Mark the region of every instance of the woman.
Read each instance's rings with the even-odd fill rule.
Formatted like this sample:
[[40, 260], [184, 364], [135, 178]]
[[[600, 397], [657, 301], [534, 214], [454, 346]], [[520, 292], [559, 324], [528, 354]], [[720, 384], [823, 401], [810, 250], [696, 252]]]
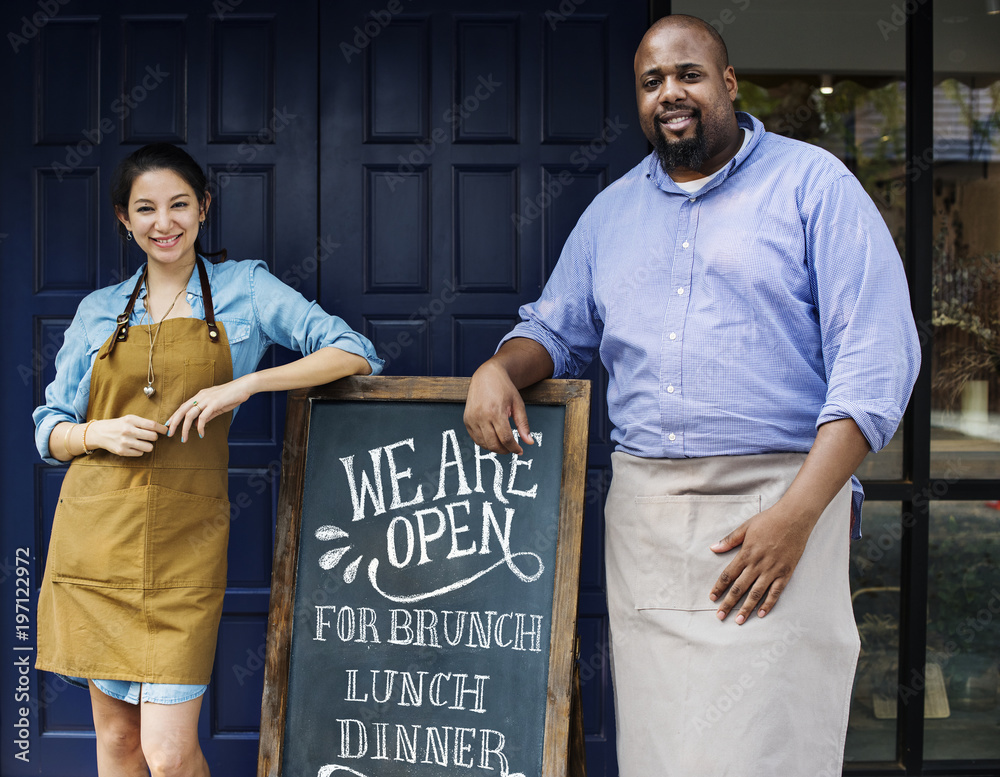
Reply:
[[[209, 776], [196, 731], [202, 697], [210, 678], [225, 586], [229, 512], [227, 495], [228, 429], [237, 407], [255, 393], [319, 385], [348, 375], [378, 373], [382, 365], [368, 340], [273, 277], [260, 261], [204, 261], [197, 238], [212, 204], [203, 171], [187, 153], [169, 144], [152, 144], [133, 153], [120, 164], [112, 179], [112, 201], [122, 238], [133, 241], [146, 253], [147, 263], [129, 281], [91, 293], [81, 303], [56, 360], [57, 375], [34, 414], [38, 452], [50, 463], [70, 462], [56, 512], [38, 607], [38, 668], [88, 681], [94, 715], [99, 773], [103, 776]], [[260, 359], [271, 342], [308, 354], [293, 363], [255, 372]]]

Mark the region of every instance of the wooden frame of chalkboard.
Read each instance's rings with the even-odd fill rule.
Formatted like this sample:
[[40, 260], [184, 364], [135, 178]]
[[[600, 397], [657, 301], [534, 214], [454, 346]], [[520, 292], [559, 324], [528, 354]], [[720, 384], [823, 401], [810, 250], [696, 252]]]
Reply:
[[[381, 521], [394, 513], [377, 500], [383, 452], [390, 472], [394, 506], [416, 503], [422, 494], [402, 454], [417, 462], [413, 437], [385, 445], [386, 437], [354, 447], [360, 478], [354, 470], [355, 457], [322, 452], [339, 445], [338, 437], [374, 435], [384, 426], [440, 412], [452, 417], [463, 408], [470, 380], [462, 378], [400, 377], [351, 377], [325, 386], [289, 392], [273, 565], [257, 777], [327, 777], [336, 773], [366, 777], [424, 773], [413, 763], [431, 764], [428, 774], [442, 774], [434, 765], [450, 766], [446, 773], [474, 774], [484, 770], [511, 777], [522, 774], [513, 762], [523, 754], [522, 733], [506, 738], [500, 730], [451, 726], [395, 725], [376, 721], [368, 709], [365, 720], [352, 718], [318, 719], [314, 708], [334, 703], [366, 701], [370, 692], [383, 713], [398, 695], [397, 708], [424, 704], [424, 680], [430, 676], [427, 710], [436, 714], [489, 713], [485, 699], [501, 698], [497, 706], [524, 703], [526, 721], [536, 704], [541, 731], [540, 753], [523, 774], [533, 777], [540, 765], [540, 777], [568, 777], [585, 774], [579, 700], [576, 623], [591, 384], [581, 380], [546, 380], [522, 391], [536, 444], [525, 447], [524, 457], [497, 457], [482, 466], [497, 468], [493, 487], [506, 512], [506, 532], [488, 502], [483, 509], [481, 546], [471, 539], [478, 533], [456, 523], [453, 507], [463, 505], [468, 519], [468, 501], [419, 510], [415, 521], [396, 510], [387, 530], [388, 562], [380, 568], [378, 559], [360, 556], [343, 571], [343, 582], [352, 584], [364, 577], [356, 574], [364, 559], [372, 588], [396, 602], [414, 602], [460, 585], [393, 597], [381, 590], [386, 575], [407, 566], [409, 584], [422, 573], [417, 567], [428, 562], [440, 546], [431, 544], [446, 531], [445, 506], [450, 520], [450, 552], [447, 558], [501, 551], [504, 558], [472, 577], [478, 578], [499, 566], [503, 580], [530, 582], [542, 575], [543, 557], [533, 552], [513, 552], [511, 495], [542, 496], [542, 491], [524, 488], [529, 476], [542, 484], [546, 466], [555, 467], [560, 486], [551, 510], [539, 508], [551, 522], [547, 552], [551, 553], [551, 606], [548, 612], [525, 619], [525, 613], [485, 613], [444, 610], [444, 640], [468, 654], [481, 647], [512, 649], [498, 654], [503, 662], [508, 653], [548, 662], [540, 670], [508, 672], [492, 681], [489, 675], [454, 672], [408, 671], [423, 665], [412, 660], [407, 671], [371, 669], [372, 683], [366, 688], [367, 671], [336, 666], [328, 672], [347, 672], [333, 695], [319, 684], [327, 664], [315, 665], [306, 650], [317, 650], [311, 643], [321, 641], [333, 663], [367, 639], [365, 656], [378, 655], [392, 644], [421, 645], [424, 654], [438, 655], [437, 611], [427, 610], [391, 609], [391, 630], [385, 631], [386, 613], [379, 613], [378, 628], [374, 608], [344, 606], [339, 595], [351, 589], [337, 580], [332, 591], [312, 583], [307, 601], [306, 576], [315, 574], [311, 556], [302, 553], [302, 544], [325, 540], [353, 542], [341, 526], [322, 525], [303, 538], [303, 517], [335, 503], [325, 491], [336, 478], [349, 480], [351, 493], [354, 524], [340, 513], [333, 519], [355, 531], [369, 516], [362, 511], [372, 504]], [[445, 430], [441, 436], [438, 499], [444, 493], [446, 480], [456, 482], [459, 495], [474, 491], [465, 480], [460, 446], [472, 447], [459, 419], [458, 430]], [[298, 741], [313, 735], [333, 742], [340, 733], [339, 764], [322, 764], [331, 757], [309, 758], [318, 745]], [[543, 446], [536, 422], [562, 416], [562, 439]], [[338, 563], [350, 547], [324, 552], [319, 564], [323, 571], [341, 573]], [[520, 686], [510, 677], [541, 676], [541, 688], [528, 700]], [[436, 531], [428, 533], [423, 519], [433, 511], [441, 517]], [[441, 700], [444, 686], [455, 678], [454, 705]], [[509, 725], [520, 724], [521, 715], [504, 712], [501, 719]], [[555, 449], [556, 463], [547, 465], [540, 452]], [[524, 569], [523, 557], [539, 559], [534, 572]], [[416, 498], [403, 503], [400, 493], [401, 483], [412, 497], [416, 487]], [[475, 447], [475, 469], [489, 457]], [[547, 617], [549, 634], [547, 647], [541, 644]], [[490, 496], [488, 479], [475, 485]], [[468, 644], [461, 632], [469, 615]], [[419, 545], [420, 563], [411, 562]], [[502, 491], [501, 466], [508, 491]], [[527, 457], [535, 452], [535, 470]], [[454, 632], [449, 635], [449, 614]], [[514, 489], [516, 477], [523, 487]], [[397, 693], [392, 690], [398, 675]]]

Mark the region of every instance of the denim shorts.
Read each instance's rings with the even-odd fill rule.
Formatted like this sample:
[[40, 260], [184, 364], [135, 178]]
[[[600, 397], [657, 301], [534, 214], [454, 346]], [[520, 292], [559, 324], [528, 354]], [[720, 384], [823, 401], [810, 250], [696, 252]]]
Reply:
[[[208, 685], [163, 684], [159, 683], [144, 683], [136, 681], [108, 680], [93, 679], [93, 683], [102, 693], [116, 699], [135, 705], [140, 701], [161, 704], [178, 704], [201, 696], [206, 692]], [[83, 678], [58, 675], [69, 683], [78, 687], [89, 689], [88, 681]]]

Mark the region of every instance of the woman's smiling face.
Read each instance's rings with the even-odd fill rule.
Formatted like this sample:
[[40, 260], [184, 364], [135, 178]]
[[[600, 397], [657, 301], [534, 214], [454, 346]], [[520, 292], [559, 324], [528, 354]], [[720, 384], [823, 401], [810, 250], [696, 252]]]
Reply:
[[164, 264], [193, 265], [195, 257], [195, 244], [201, 224], [210, 203], [210, 195], [205, 191], [203, 204], [199, 204], [195, 191], [179, 176], [171, 170], [161, 169], [144, 173], [135, 179], [130, 194], [127, 214], [119, 213], [119, 218], [131, 232], [136, 243], [146, 254], [149, 261]]

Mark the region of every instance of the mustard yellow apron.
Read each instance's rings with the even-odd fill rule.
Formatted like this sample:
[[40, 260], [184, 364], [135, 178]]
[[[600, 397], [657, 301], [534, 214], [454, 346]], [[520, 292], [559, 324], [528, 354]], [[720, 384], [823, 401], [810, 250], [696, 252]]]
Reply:
[[[38, 668], [77, 677], [179, 684], [207, 684], [210, 678], [225, 588], [230, 513], [227, 490], [228, 438], [231, 412], [208, 423], [204, 440], [193, 430], [185, 444], [178, 434], [156, 440], [153, 451], [138, 457], [121, 457], [103, 449], [71, 461], [58, 501], [38, 605]], [[139, 280], [114, 333], [104, 345], [92, 373], [87, 421], [134, 415], [162, 422], [200, 390], [232, 380], [232, 362], [225, 330], [215, 323], [207, 275], [199, 258], [197, 263], [207, 319], [179, 318], [162, 322], [152, 351], [156, 391], [150, 398], [144, 394], [150, 349], [148, 326], [127, 326], [143, 277]]]

